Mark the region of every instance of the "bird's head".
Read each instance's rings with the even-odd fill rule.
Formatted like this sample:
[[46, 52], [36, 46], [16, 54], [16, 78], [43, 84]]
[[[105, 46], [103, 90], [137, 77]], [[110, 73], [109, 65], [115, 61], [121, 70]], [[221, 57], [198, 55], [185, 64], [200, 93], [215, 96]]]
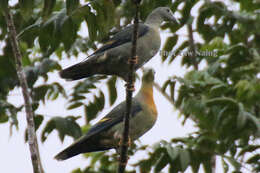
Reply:
[[155, 25], [160, 25], [163, 21], [167, 21], [177, 24], [179, 24], [179, 21], [174, 17], [173, 13], [169, 7], [159, 7], [155, 9], [154, 9], [147, 18], [146, 20], [146, 24], [147, 23]]
[[142, 81], [144, 83], [149, 83], [149, 84], [154, 82], [154, 78], [155, 72], [153, 69], [145, 69], [143, 74]]
[[159, 8], [155, 9], [155, 12], [159, 11], [158, 12], [165, 22], [166, 21], [172, 22], [176, 23], [179, 23], [177, 19], [174, 17], [173, 13], [169, 7], [157, 7]]

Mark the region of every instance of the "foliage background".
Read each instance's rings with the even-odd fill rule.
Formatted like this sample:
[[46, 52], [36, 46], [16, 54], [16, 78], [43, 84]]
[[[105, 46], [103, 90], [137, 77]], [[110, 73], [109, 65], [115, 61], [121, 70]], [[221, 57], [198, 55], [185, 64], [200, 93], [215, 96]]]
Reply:
[[[259, 0], [249, 1], [231, 1], [189, 0], [185, 1], [177, 0], [173, 2], [169, 0], [161, 1], [143, 0], [140, 12], [141, 20], [144, 20], [151, 10], [159, 6], [169, 6], [180, 17], [181, 25], [177, 26], [166, 23], [162, 25], [162, 31], [167, 38], [162, 47], [162, 51], [175, 51], [181, 56], [158, 56], [157, 59], [162, 62], [160, 66], [156, 63], [149, 63], [148, 66], [153, 66], [156, 71], [160, 71], [156, 78], [163, 91], [171, 97], [175, 105], [168, 105], [173, 111], [172, 115], [176, 117], [176, 111], [180, 112], [180, 120], [171, 124], [183, 123], [190, 127], [192, 120], [196, 130], [191, 134], [170, 140], [163, 140], [148, 146], [139, 142], [132, 148], [130, 155], [142, 150], [148, 155], [144, 158], [142, 154], [129, 171], [147, 172], [151, 170], [155, 172], [165, 171], [170, 172], [185, 171], [189, 166], [189, 171], [197, 172], [200, 164], [205, 172], [214, 172], [212, 161], [217, 156], [218, 165], [223, 168], [223, 172], [256, 172], [260, 170], [259, 163], [259, 145], [260, 125], [259, 121], [260, 93], [259, 73], [260, 69], [260, 4]], [[96, 76], [88, 79], [70, 83], [60, 80], [57, 76], [57, 71], [66, 66], [82, 59], [106, 41], [113, 34], [123, 27], [130, 23], [134, 14], [134, 8], [130, 1], [107, 0], [85, 1], [70, 0], [62, 1], [21, 0], [12, 4], [15, 23], [19, 37], [20, 48], [23, 54], [23, 62], [36, 114], [35, 119], [36, 126], [40, 128], [37, 133], [42, 143], [47, 142], [50, 134], [63, 141], [69, 136], [75, 139], [88, 130], [100, 113], [108, 112], [110, 107], [121, 101], [123, 97], [123, 84], [121, 80], [110, 76]], [[24, 117], [24, 109], [22, 104], [17, 104], [16, 96], [19, 86], [15, 70], [13, 55], [8, 38], [4, 16], [0, 12], [0, 121], [4, 126], [9, 125], [11, 130], [15, 128], [20, 131], [21, 122], [19, 116]], [[116, 155], [112, 152], [103, 152], [85, 155], [87, 162], [79, 169], [75, 168], [74, 173], [89, 172], [114, 172], [116, 165]], [[195, 50], [200, 51], [216, 51], [218, 56], [197, 55], [193, 54], [186, 56], [182, 53]], [[57, 108], [56, 114], [47, 114], [50, 105]], [[187, 31], [187, 25], [192, 26], [194, 31], [192, 35]], [[1, 1], [0, 8], [4, 7], [6, 1]], [[48, 152], [48, 148], [43, 148], [40, 153]], [[168, 128], [167, 133], [171, 134], [174, 129]], [[51, 166], [43, 164], [49, 170]], [[56, 102], [62, 98], [62, 103]], [[53, 134], [54, 129], [59, 133]], [[194, 41], [190, 40], [193, 35]], [[61, 149], [60, 145], [57, 150]]]

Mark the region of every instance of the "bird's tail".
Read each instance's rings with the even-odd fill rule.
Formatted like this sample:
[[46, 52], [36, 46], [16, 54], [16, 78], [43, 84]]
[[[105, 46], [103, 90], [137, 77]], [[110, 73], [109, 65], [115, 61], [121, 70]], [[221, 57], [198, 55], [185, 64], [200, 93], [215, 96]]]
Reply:
[[96, 136], [88, 137], [84, 136], [80, 138], [68, 147], [59, 153], [54, 157], [57, 160], [65, 160], [72, 157], [77, 155], [81, 153], [94, 152], [98, 151], [102, 151], [113, 148], [114, 147], [99, 144], [99, 138]]
[[94, 74], [93, 71], [93, 66], [95, 69], [96, 64], [94, 64], [86, 62], [83, 62], [79, 63], [64, 69], [59, 72], [60, 77], [69, 80], [76, 80], [84, 78], [89, 77]]
[[54, 157], [56, 160], [65, 160], [81, 153], [81, 151], [80, 146], [77, 146], [77, 143], [74, 144], [65, 149], [59, 153]]

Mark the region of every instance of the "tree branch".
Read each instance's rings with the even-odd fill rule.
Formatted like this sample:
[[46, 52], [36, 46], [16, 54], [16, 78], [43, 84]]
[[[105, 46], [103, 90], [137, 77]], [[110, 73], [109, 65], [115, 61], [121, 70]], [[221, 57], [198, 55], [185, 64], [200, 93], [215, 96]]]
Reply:
[[25, 106], [26, 116], [28, 127], [28, 139], [31, 156], [31, 159], [34, 173], [43, 173], [43, 170], [40, 159], [38, 146], [37, 139], [35, 131], [34, 118], [34, 114], [32, 109], [31, 98], [28, 91], [28, 86], [25, 75], [22, 65], [22, 56], [20, 51], [18, 45], [16, 30], [14, 24], [12, 15], [8, 7], [5, 11], [5, 19], [8, 27], [10, 39], [15, 60], [16, 64], [16, 68], [18, 77], [22, 90]]
[[128, 147], [129, 136], [130, 116], [132, 104], [132, 96], [134, 88], [134, 70], [137, 59], [138, 58], [136, 54], [137, 41], [138, 27], [138, 18], [139, 4], [141, 0], [133, 0], [134, 5], [135, 3], [136, 9], [134, 22], [134, 26], [132, 38], [132, 49], [131, 56], [129, 59], [129, 69], [128, 78], [126, 86], [126, 110], [124, 120], [124, 126], [123, 137], [122, 142], [120, 148], [120, 156], [119, 160], [118, 173], [123, 173], [125, 170], [127, 163], [128, 157], [127, 153]]

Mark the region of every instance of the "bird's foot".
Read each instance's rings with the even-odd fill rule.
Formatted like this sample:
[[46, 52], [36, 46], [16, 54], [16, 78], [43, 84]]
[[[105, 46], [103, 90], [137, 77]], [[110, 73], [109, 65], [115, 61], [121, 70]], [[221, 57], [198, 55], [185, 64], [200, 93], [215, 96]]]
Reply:
[[137, 55], [132, 58], [129, 58], [128, 63], [129, 64], [137, 64], [138, 62], [138, 56]]
[[125, 85], [126, 89], [131, 91], [135, 91], [135, 89], [134, 84], [126, 83]]

